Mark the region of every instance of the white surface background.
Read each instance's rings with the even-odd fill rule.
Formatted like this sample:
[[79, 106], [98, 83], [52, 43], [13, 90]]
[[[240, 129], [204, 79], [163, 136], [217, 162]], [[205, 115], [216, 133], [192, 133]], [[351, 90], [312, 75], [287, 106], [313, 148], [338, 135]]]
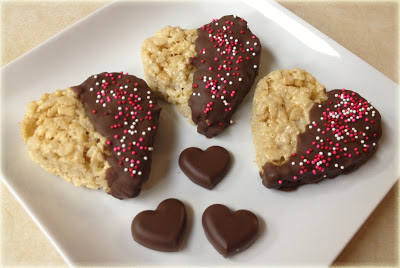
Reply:
[[[228, 8], [220, 3], [211, 8], [203, 3], [119, 3], [110, 5], [68, 29], [2, 69], [2, 163], [3, 179], [24, 204], [69, 262], [83, 264], [183, 264], [194, 263], [198, 265], [307, 264], [330, 264], [373, 209], [398, 178], [398, 108], [398, 86], [368, 65], [276, 4], [258, 3], [256, 9], [239, 3]], [[210, 140], [205, 139], [170, 106], [164, 105], [154, 154], [152, 175], [138, 198], [120, 201], [99, 191], [74, 187], [46, 172], [30, 160], [27, 151], [20, 138], [17, 122], [21, 120], [28, 102], [39, 98], [43, 93], [82, 83], [89, 75], [105, 71], [125, 71], [143, 77], [140, 55], [140, 43], [164, 25], [179, 25], [184, 28], [196, 28], [213, 19], [232, 13], [244, 17], [252, 30], [261, 40], [263, 47], [262, 65], [259, 78], [276, 69], [302, 68], [313, 74], [328, 90], [343, 87], [357, 91], [371, 102], [382, 113], [384, 133], [376, 155], [366, 165], [350, 175], [343, 176], [314, 185], [304, 186], [297, 191], [289, 193], [268, 190], [262, 186], [257, 169], [249, 121], [249, 112], [253, 90], [233, 117], [235, 124], [218, 137]], [[135, 243], [130, 236], [130, 224], [133, 217], [142, 210], [155, 209], [159, 202], [170, 197], [179, 198], [186, 204], [189, 216], [187, 235], [181, 251], [176, 253], [162, 253], [149, 250]], [[214, 203], [223, 203], [234, 209], [250, 209], [262, 220], [260, 237], [251, 248], [227, 260], [221, 257], [208, 242], [201, 227], [201, 215], [205, 208]], [[223, 146], [231, 152], [234, 160], [232, 168], [225, 179], [211, 191], [196, 186], [182, 174], [177, 163], [178, 155], [185, 147], [196, 146], [204, 149], [213, 145]]]

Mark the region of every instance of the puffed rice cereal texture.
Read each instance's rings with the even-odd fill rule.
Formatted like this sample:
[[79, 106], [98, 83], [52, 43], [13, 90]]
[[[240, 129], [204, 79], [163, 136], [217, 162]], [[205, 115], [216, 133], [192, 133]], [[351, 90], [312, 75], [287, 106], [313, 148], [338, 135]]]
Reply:
[[76, 97], [74, 92], [70, 88], [63, 90], [58, 90], [50, 94], [44, 94], [39, 100], [29, 103], [23, 119], [20, 123], [20, 130], [22, 137], [28, 148], [30, 157], [47, 171], [63, 178], [68, 182], [72, 182], [77, 186], [84, 186], [95, 189], [101, 189], [108, 193], [110, 190], [106, 177], [106, 172], [110, 165], [104, 158], [109, 153], [106, 149], [106, 138], [97, 132], [85, 113], [83, 105]]
[[278, 70], [272, 72], [260, 80], [256, 88], [252, 106], [250, 119], [254, 138], [253, 142], [255, 146], [257, 162], [260, 172], [263, 173], [263, 166], [268, 162], [278, 166], [284, 164], [297, 149], [297, 139], [298, 135], [304, 132], [306, 125], [310, 123], [309, 117], [309, 113], [312, 107], [316, 103], [320, 103], [327, 99], [325, 87], [318, 82], [312, 75], [303, 70], [295, 67], [293, 70]]
[[187, 30], [176, 27], [166, 26], [155, 33], [154, 36], [147, 39], [142, 43], [141, 51], [141, 55], [144, 68], [145, 76], [146, 81], [151, 89], [161, 98], [175, 105], [180, 113], [187, 117], [191, 122], [191, 110], [188, 104], [189, 98], [193, 91], [192, 88], [193, 76], [195, 69], [190, 63], [190, 58], [196, 56], [195, 47], [195, 41], [198, 37], [196, 29], [191, 30]]

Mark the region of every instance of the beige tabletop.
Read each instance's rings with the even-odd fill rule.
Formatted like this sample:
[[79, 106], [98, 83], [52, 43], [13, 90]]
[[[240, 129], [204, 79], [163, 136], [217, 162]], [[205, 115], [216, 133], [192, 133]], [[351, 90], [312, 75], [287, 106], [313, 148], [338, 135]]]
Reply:
[[[394, 81], [398, 83], [398, 52], [399, 2], [363, 1], [348, 2], [340, 1], [278, 1], [284, 6], [351, 51], [360, 57]], [[1, 66], [5, 65], [75, 22], [108, 3], [110, 1], [75, 1], [71, 2], [49, 1], [2, 1], [1, 24]], [[2, 249], [1, 260], [2, 266], [38, 265], [43, 266], [67, 266], [63, 260], [32, 220], [6, 188], [0, 183], [1, 197], [1, 242]], [[333, 265], [366, 265], [379, 266], [383, 265], [398, 266], [398, 184], [396, 184], [368, 219], [335, 261]]]

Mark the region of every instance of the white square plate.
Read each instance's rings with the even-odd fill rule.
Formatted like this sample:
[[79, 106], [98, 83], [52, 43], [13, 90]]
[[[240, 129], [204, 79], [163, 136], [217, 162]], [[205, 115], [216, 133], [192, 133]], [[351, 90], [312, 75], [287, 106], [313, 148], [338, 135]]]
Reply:
[[[268, 1], [240, 2], [227, 4], [218, 0], [191, 2], [178, 1], [160, 2], [118, 2], [108, 5], [60, 33], [2, 69], [1, 112], [1, 147], [2, 180], [47, 236], [69, 264], [138, 265], [177, 265], [181, 264], [210, 265], [249, 265], [304, 264], [329, 265], [335, 258], [396, 181], [399, 176], [398, 163], [398, 85], [393, 82], [363, 61], [276, 3]], [[217, 138], [207, 139], [203, 136], [168, 104], [164, 104], [155, 149], [151, 176], [138, 198], [120, 201], [100, 191], [76, 187], [43, 170], [31, 160], [20, 136], [18, 123], [22, 120], [28, 102], [37, 99], [44, 93], [79, 84], [91, 75], [105, 71], [125, 71], [144, 78], [140, 54], [140, 48], [142, 41], [164, 26], [169, 25], [192, 29], [227, 14], [236, 14], [246, 19], [250, 28], [260, 38], [263, 48], [259, 79], [273, 70], [300, 67], [314, 75], [327, 89], [344, 88], [355, 90], [370, 101], [381, 113], [383, 121], [383, 135], [377, 152], [367, 164], [349, 175], [345, 175], [313, 185], [304, 186], [293, 192], [283, 192], [266, 189], [261, 183], [256, 164], [249, 119], [249, 114], [254, 88], [233, 117], [235, 123]], [[186, 204], [189, 218], [187, 232], [180, 252], [164, 253], [149, 250], [133, 241], [130, 231], [131, 220], [140, 211], [154, 209], [163, 200], [171, 197], [178, 198]], [[261, 232], [257, 241], [247, 250], [229, 259], [224, 259], [208, 242], [201, 225], [201, 216], [206, 207], [215, 203], [224, 203], [234, 210], [248, 209], [256, 213], [261, 221]], [[211, 191], [199, 187], [186, 178], [178, 167], [178, 156], [183, 149], [192, 146], [203, 148], [218, 144], [228, 149], [234, 157], [233, 165], [227, 176]]]

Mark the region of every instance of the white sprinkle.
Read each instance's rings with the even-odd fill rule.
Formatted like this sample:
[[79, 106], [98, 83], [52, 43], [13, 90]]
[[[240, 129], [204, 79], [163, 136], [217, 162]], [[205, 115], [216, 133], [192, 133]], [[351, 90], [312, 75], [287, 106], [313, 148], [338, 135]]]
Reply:
[[200, 93], [196, 94], [199, 96], [200, 96]]
[[151, 151], [153, 150], [153, 147], [149, 147], [148, 150]]
[[103, 107], [106, 107], [106, 103], [103, 103]]
[[94, 75], [95, 80], [97, 77], [97, 75]]
[[144, 131], [143, 130], [142, 135], [146, 135], [146, 132]]
[[295, 162], [290, 163], [293, 165], [295, 165]]
[[96, 85], [99, 85], [99, 82], [96, 82]]
[[257, 68], [257, 65], [254, 65], [253, 68]]
[[339, 167], [342, 169], [344, 169], [344, 166]]
[[124, 171], [127, 172], [128, 170], [128, 168], [124, 168]]
[[95, 89], [91, 88], [90, 87], [90, 91], [93, 91]]
[[237, 79], [240, 81], [242, 81], [242, 78]]
[[143, 157], [144, 160], [148, 160], [148, 157], [146, 156]]
[[376, 146], [376, 143], [371, 144], [374, 146]]
[[139, 176], [143, 174], [142, 173], [140, 170], [138, 173]]
[[233, 120], [230, 120], [230, 124], [233, 124]]

